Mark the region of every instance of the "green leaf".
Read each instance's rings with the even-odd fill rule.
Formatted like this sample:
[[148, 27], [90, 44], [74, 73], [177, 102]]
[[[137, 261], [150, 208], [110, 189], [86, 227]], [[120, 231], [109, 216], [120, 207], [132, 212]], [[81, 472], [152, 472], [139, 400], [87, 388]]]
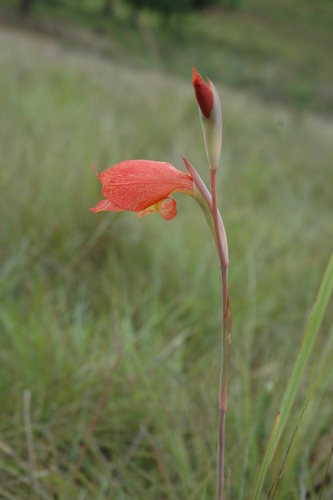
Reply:
[[280, 424], [274, 447], [275, 451], [284, 429], [298, 390], [308, 361], [318, 334], [321, 323], [333, 289], [333, 253], [322, 281], [314, 306], [311, 313], [293, 369], [281, 403], [280, 410], [281, 415]]
[[267, 472], [271, 459], [274, 454], [280, 440], [286, 424], [306, 367], [308, 361], [318, 334], [321, 323], [333, 289], [333, 254], [332, 254], [322, 282], [304, 334], [293, 369], [282, 400], [279, 413], [280, 417], [278, 427], [276, 420], [273, 430], [262, 464], [257, 477], [251, 500], [259, 500]]
[[264, 482], [274, 451], [274, 445], [276, 438], [280, 425], [280, 411], [277, 416], [266, 452], [258, 475], [256, 481], [253, 491], [252, 490], [251, 500], [258, 500], [260, 497]]

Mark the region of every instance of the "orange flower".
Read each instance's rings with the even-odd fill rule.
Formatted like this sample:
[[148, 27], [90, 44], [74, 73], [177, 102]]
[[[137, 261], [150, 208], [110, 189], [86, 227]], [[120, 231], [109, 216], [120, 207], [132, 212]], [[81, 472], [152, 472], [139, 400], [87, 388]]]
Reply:
[[196, 98], [200, 108], [203, 115], [208, 119], [212, 111], [214, 98], [213, 93], [210, 87], [205, 82], [201, 76], [193, 66], [192, 70], [193, 72], [192, 83], [194, 87]]
[[95, 208], [89, 209], [93, 212], [106, 211], [113, 211], [117, 212], [126, 210], [135, 212], [140, 218], [144, 216], [158, 211], [164, 220], [172, 220], [177, 214], [176, 202], [172, 198], [172, 193], [176, 192], [180, 192], [194, 197], [194, 185], [192, 177], [178, 170], [169, 163], [145, 160], [127, 160], [107, 169], [100, 174], [95, 171], [103, 185], [102, 192], [107, 199], [98, 202]]

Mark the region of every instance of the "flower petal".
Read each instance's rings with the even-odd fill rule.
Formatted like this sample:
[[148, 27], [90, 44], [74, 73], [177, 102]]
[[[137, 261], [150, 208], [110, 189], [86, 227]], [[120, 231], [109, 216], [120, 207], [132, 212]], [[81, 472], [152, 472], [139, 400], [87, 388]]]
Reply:
[[104, 196], [110, 200], [112, 204], [120, 209], [138, 212], [142, 211], [169, 197], [172, 192], [183, 192], [193, 196], [193, 181], [190, 176], [178, 170], [168, 163], [145, 160], [127, 160], [107, 169], [98, 176], [103, 185], [102, 191]]
[[102, 211], [110, 211], [119, 212], [124, 210], [114, 205], [111, 201], [107, 200], [102, 200], [97, 203], [96, 207], [92, 208], [89, 208], [89, 210], [95, 213]]
[[175, 218], [177, 214], [177, 209], [175, 200], [171, 199], [170, 199], [166, 201], [164, 201], [161, 205], [160, 210], [160, 214], [163, 219], [166, 220], [171, 220]]
[[160, 212], [161, 217], [165, 220], [172, 220], [177, 214], [176, 202], [171, 197], [171, 199], [160, 202], [157, 203], [139, 212], [136, 212], [137, 216], [140, 218], [153, 213]]
[[135, 213], [139, 218], [143, 218], [144, 216], [152, 214], [158, 212], [160, 208], [160, 206], [162, 202], [159, 202], [141, 211]]

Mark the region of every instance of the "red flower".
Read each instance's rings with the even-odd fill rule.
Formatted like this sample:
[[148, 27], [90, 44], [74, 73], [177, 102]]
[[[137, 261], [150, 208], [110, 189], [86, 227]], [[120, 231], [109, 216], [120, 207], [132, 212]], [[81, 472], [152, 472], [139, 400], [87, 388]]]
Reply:
[[205, 82], [201, 76], [193, 66], [192, 70], [193, 72], [192, 83], [194, 87], [196, 98], [202, 113], [208, 119], [211, 113], [213, 106], [213, 93], [210, 87]]
[[100, 174], [95, 171], [103, 185], [102, 193], [108, 199], [98, 202], [95, 208], [89, 209], [93, 212], [106, 211], [115, 211], [117, 212], [126, 210], [135, 212], [140, 217], [153, 213], [158, 211], [163, 219], [170, 220], [174, 218], [177, 214], [176, 203], [171, 196], [173, 192], [181, 192], [194, 197], [194, 186], [193, 179], [188, 175], [176, 169], [170, 163], [145, 160], [128, 160], [119, 163], [114, 166], [107, 169]]

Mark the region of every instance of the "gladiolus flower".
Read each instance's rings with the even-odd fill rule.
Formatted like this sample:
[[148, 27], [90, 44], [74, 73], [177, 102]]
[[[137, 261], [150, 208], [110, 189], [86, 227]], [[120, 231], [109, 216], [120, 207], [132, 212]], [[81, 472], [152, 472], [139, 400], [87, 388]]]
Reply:
[[205, 82], [201, 76], [193, 66], [192, 70], [193, 72], [192, 83], [194, 87], [196, 98], [199, 105], [201, 111], [204, 116], [208, 119], [211, 113], [213, 106], [213, 102], [214, 98], [213, 93], [210, 87]]
[[107, 169], [100, 174], [95, 171], [103, 185], [102, 192], [106, 199], [98, 202], [95, 208], [89, 209], [95, 213], [101, 211], [113, 211], [117, 212], [126, 210], [135, 212], [140, 218], [151, 213], [159, 212], [162, 218], [166, 220], [172, 220], [177, 214], [176, 202], [172, 198], [172, 193], [180, 192], [188, 195], [194, 197], [194, 183], [192, 177], [178, 170], [169, 163], [145, 160], [127, 160]]

